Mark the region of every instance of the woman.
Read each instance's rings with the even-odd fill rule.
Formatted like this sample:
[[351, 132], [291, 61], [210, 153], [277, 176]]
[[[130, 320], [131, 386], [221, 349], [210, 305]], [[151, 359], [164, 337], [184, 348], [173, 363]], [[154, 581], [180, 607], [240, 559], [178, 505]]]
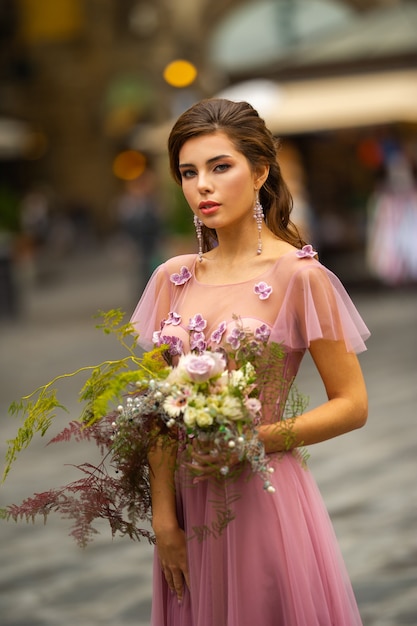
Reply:
[[[327, 391], [328, 401], [299, 415], [291, 424], [291, 448], [320, 442], [363, 426], [367, 417], [367, 394], [355, 352], [362, 351], [369, 333], [338, 279], [319, 263], [311, 246], [305, 246], [290, 221], [291, 197], [279, 171], [276, 142], [255, 110], [248, 103], [215, 99], [199, 102], [179, 117], [168, 140], [171, 169], [194, 215], [200, 252], [173, 258], [156, 269], [131, 319], [144, 346], [153, 339], [169, 343], [173, 355], [190, 350], [190, 322], [198, 313], [205, 321], [204, 340], [221, 345], [239, 317], [247, 328], [268, 327], [269, 339], [285, 346], [285, 361], [281, 372], [290, 386], [307, 348], [310, 352]], [[259, 434], [275, 470], [271, 477], [276, 493], [266, 495], [257, 477], [247, 481], [247, 470], [232, 482], [220, 478], [218, 470], [226, 462], [220, 457], [213, 476], [213, 456], [196, 450], [192, 466], [184, 464], [176, 447], [154, 449], [150, 456], [153, 522], [156, 541], [152, 626], [350, 626], [362, 623], [325, 507], [311, 476], [288, 447], [288, 437], [282, 417], [284, 397], [272, 405], [265, 406]]]

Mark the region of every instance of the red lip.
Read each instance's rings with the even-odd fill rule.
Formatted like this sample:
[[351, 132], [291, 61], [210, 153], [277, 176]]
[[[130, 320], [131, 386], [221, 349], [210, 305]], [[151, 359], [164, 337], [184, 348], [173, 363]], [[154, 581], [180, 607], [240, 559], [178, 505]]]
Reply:
[[212, 201], [203, 201], [199, 203], [198, 207], [201, 212], [206, 215], [210, 214], [216, 211], [219, 206], [221, 206], [217, 203]]

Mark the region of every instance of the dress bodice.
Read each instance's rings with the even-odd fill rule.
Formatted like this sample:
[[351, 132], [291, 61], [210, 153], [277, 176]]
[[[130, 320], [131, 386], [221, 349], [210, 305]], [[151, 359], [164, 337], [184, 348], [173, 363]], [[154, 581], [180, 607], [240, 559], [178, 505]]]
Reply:
[[133, 315], [131, 321], [139, 335], [139, 343], [147, 349], [153, 345], [155, 331], [178, 336], [184, 343], [185, 351], [189, 350], [188, 339], [190, 321], [199, 315], [205, 320], [204, 334], [207, 340], [224, 322], [229, 330], [235, 323], [236, 315], [252, 329], [265, 324], [271, 329], [270, 339], [282, 344], [288, 350], [305, 351], [315, 339], [345, 340], [347, 350], [358, 352], [365, 350], [364, 340], [369, 336], [369, 332], [346, 291], [337, 277], [303, 249], [292, 251], [280, 257], [260, 276], [234, 284], [212, 285], [199, 282], [195, 276], [196, 255], [184, 255], [170, 259], [155, 270]]
[[299, 250], [294, 250], [280, 257], [258, 277], [233, 284], [213, 285], [202, 283], [195, 277], [196, 255], [184, 255], [172, 258], [157, 268], [148, 285], [132, 317], [132, 322], [139, 335], [139, 342], [146, 350], [159, 343], [168, 343], [172, 357], [193, 350], [213, 349], [225, 347], [236, 339], [239, 327], [257, 333], [267, 332], [270, 341], [278, 342], [284, 349], [285, 358], [279, 375], [290, 385], [298, 370], [303, 354], [312, 341], [320, 339], [344, 340], [347, 350], [358, 352], [365, 349], [364, 342], [369, 332], [338, 278], [316, 260], [311, 245]]

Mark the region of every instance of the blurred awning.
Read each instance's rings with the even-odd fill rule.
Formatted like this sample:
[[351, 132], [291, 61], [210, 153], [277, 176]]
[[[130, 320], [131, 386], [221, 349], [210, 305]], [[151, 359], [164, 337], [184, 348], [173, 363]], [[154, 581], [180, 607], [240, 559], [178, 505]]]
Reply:
[[[220, 92], [216, 97], [225, 97], [235, 101], [244, 100], [253, 104], [275, 135], [297, 134], [394, 123], [417, 123], [417, 68], [392, 72], [383, 72], [278, 83], [262, 80], [253, 80], [234, 85]], [[139, 127], [133, 138], [134, 148], [159, 152], [165, 150], [168, 136], [174, 119], [158, 127]]]
[[269, 109], [266, 121], [273, 133], [280, 134], [291, 134], [351, 127], [366, 126], [404, 122], [417, 122], [417, 70], [406, 70], [397, 72], [368, 74], [291, 82], [281, 86], [280, 98], [275, 108]]

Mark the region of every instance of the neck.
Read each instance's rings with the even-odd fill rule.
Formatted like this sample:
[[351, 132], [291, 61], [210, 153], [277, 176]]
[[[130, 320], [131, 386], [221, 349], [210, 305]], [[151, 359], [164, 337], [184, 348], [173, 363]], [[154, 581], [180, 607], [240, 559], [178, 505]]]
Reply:
[[[212, 258], [229, 265], [237, 264], [242, 262], [252, 260], [261, 255], [258, 254], [258, 232], [256, 224], [237, 232], [236, 229], [226, 231], [222, 230], [217, 230], [218, 242], [218, 246], [212, 252]], [[271, 233], [267, 227], [263, 223], [261, 233], [262, 242], [265, 243]]]

